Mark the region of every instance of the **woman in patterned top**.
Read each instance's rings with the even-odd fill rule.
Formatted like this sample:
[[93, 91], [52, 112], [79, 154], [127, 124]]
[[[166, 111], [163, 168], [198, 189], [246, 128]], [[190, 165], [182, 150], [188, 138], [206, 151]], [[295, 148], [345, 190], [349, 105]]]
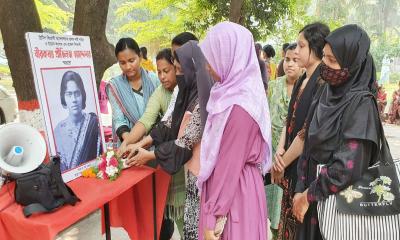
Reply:
[[166, 171], [171, 174], [177, 173], [185, 165], [187, 179], [186, 184], [186, 198], [184, 214], [184, 239], [198, 239], [199, 199], [198, 190], [196, 184], [197, 179], [196, 177], [199, 171], [199, 146], [207, 114], [205, 109], [213, 82], [205, 67], [205, 59], [195, 41], [190, 41], [175, 51], [175, 63], [179, 90], [173, 114], [165, 123], [160, 123], [151, 133], [149, 137], [141, 141], [145, 145], [154, 144], [156, 148], [154, 152], [150, 152], [140, 147], [137, 154], [129, 160], [129, 164], [136, 166], [141, 166], [151, 160], [156, 159], [157, 163]]
[[298, 224], [292, 213], [292, 201], [297, 179], [297, 160], [303, 151], [305, 127], [308, 122], [307, 115], [314, 95], [319, 93], [320, 85], [319, 77], [320, 73], [320, 65], [323, 53], [322, 50], [325, 44], [325, 38], [329, 33], [329, 29], [325, 24], [319, 23], [315, 23], [305, 26], [300, 32], [298, 38], [296, 52], [298, 55], [298, 63], [300, 67], [304, 67], [306, 70], [302, 77], [297, 81], [294, 87], [289, 105], [288, 115], [286, 122], [286, 126], [283, 130], [284, 134], [277, 148], [275, 155], [275, 162], [271, 172], [272, 183], [280, 183], [283, 189], [282, 207], [277, 239], [285, 239], [289, 240], [296, 239], [296, 233], [298, 229]]
[[[268, 99], [270, 111], [272, 130], [272, 145], [273, 153], [274, 155], [280, 140], [286, 139], [280, 135], [285, 134], [282, 130], [284, 127], [286, 120], [290, 99], [294, 85], [302, 73], [302, 69], [298, 65], [297, 61], [298, 61], [295, 51], [297, 44], [293, 43], [288, 46], [285, 50], [285, 53], [283, 61], [283, 70], [285, 75], [276, 79], [276, 81], [272, 81], [269, 83], [268, 94]], [[277, 194], [268, 194], [268, 192], [273, 193], [282, 192], [282, 189], [276, 184], [267, 185], [267, 198], [269, 218], [271, 222], [271, 228], [276, 230], [278, 227], [281, 210], [281, 202]], [[265, 183], [269, 184], [271, 179], [268, 173], [265, 178]], [[282, 146], [285, 143], [281, 143]]]
[[[298, 163], [298, 178], [294, 200], [293, 213], [302, 224], [297, 239], [305, 239], [309, 240], [322, 239], [319, 229], [316, 205], [320, 201], [346, 188], [361, 177], [367, 168], [375, 163], [377, 156], [380, 123], [378, 111], [372, 92], [375, 87], [376, 76], [373, 59], [369, 52], [370, 40], [366, 32], [356, 25], [347, 25], [337, 29], [326, 38], [323, 61], [321, 65], [321, 77], [328, 83], [324, 87], [319, 101], [315, 101], [310, 108], [315, 108], [309, 128], [304, 152]], [[323, 165], [317, 178], [317, 167], [319, 163]]]

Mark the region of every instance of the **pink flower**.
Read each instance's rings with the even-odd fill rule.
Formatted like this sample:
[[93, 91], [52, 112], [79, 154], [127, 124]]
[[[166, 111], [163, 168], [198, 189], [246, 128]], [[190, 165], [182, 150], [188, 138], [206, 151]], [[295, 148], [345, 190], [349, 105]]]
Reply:
[[112, 157], [109, 162], [109, 165], [115, 167], [119, 166], [118, 165], [118, 162], [116, 158], [114, 157]]
[[353, 151], [357, 149], [358, 147], [358, 142], [354, 140], [351, 140], [348, 145], [351, 150]]
[[335, 185], [331, 185], [330, 188], [330, 190], [334, 193], [338, 192], [338, 190], [336, 186]]
[[349, 169], [353, 169], [354, 165], [354, 161], [353, 160], [349, 160], [346, 164], [346, 167]]
[[104, 170], [103, 172], [102, 170], [103, 174], [103, 179], [109, 179], [109, 177]]
[[102, 160], [98, 166], [98, 169], [104, 172], [105, 172], [107, 166], [107, 162], [103, 159]]

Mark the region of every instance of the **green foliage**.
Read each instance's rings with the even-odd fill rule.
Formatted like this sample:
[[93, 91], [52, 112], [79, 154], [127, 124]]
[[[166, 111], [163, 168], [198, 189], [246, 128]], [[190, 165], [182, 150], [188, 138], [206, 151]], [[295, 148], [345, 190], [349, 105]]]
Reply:
[[0, 76], [3, 75], [9, 76], [10, 74], [10, 70], [8, 66], [4, 65], [0, 65]]
[[[286, 0], [276, 0], [272, 1], [258, 0], [245, 0], [241, 13], [241, 24], [250, 30], [256, 40], [261, 40], [274, 31], [277, 23], [283, 15], [290, 14], [295, 11], [296, 5], [296, 1]], [[230, 1], [212, 0], [197, 0], [191, 9], [202, 14], [185, 18], [185, 25], [191, 30], [195, 32], [203, 32], [211, 26], [217, 23], [229, 19]]]
[[338, 1], [322, 0], [314, 0], [316, 3], [315, 16], [323, 20], [337, 19], [339, 26], [346, 24], [358, 24], [366, 30], [371, 40], [371, 54], [373, 55], [377, 69], [380, 70], [382, 60], [385, 55], [388, 55], [389, 57], [400, 56], [400, 33], [398, 29], [398, 23], [400, 19], [400, 13], [398, 10], [400, 7], [400, 1], [396, 0], [385, 0], [363, 1], [337, 0]]
[[[322, 22], [328, 25], [330, 28], [332, 30], [343, 25], [344, 23], [343, 19], [338, 18], [324, 17], [317, 16], [313, 11], [317, 11], [313, 8], [313, 4], [316, 4], [315, 0], [296, 0], [295, 3], [296, 10], [289, 14], [283, 15], [277, 24], [276, 30], [272, 34], [268, 35], [268, 40], [271, 40], [276, 43], [280, 46], [286, 42], [293, 43], [291, 42], [296, 42], [299, 32], [305, 25], [318, 21]], [[335, 2], [334, 0], [329, 2]]]
[[117, 33], [120, 35], [125, 35], [129, 34], [141, 45], [145, 45], [149, 47], [150, 53], [155, 53], [154, 50], [165, 47], [169, 47], [172, 38], [177, 34], [184, 31], [184, 19], [186, 16], [183, 10], [187, 7], [190, 2], [179, 0], [141, 0], [134, 2], [128, 2], [120, 6], [116, 11], [116, 16], [121, 19], [130, 14], [132, 20], [127, 22], [118, 28]]
[[[139, 43], [158, 48], [169, 46], [172, 38], [177, 34], [184, 31], [190, 31], [194, 33], [199, 37], [203, 36], [209, 27], [229, 18], [230, 1], [211, 0], [139, 0], [134, 2], [127, 2], [121, 5], [116, 11], [116, 15], [121, 19], [130, 14], [132, 20], [118, 28], [118, 34], [131, 34]], [[276, 0], [272, 1], [256, 0], [245, 0], [242, 10], [241, 23], [253, 33], [255, 39], [261, 39], [272, 33], [276, 26], [275, 24], [283, 14], [289, 14], [294, 11], [296, 5], [293, 1], [287, 0]]]
[[70, 28], [69, 27], [73, 18], [73, 14], [70, 13], [62, 10], [56, 5], [54, 3], [52, 4], [46, 4], [44, 3], [40, 0], [35, 0], [35, 2], [40, 18], [44, 31], [46, 31], [54, 33], [63, 33], [69, 30]]
[[390, 83], [395, 84], [395, 85], [399, 83], [400, 81], [400, 73], [391, 73], [389, 77], [390, 81]]

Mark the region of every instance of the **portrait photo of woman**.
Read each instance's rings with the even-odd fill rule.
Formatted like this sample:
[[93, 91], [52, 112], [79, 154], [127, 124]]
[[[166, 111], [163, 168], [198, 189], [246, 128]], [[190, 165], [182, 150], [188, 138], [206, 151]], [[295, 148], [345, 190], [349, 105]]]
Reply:
[[64, 119], [58, 122], [54, 130], [54, 135], [57, 153], [61, 156], [61, 171], [66, 171], [74, 168], [88, 161], [95, 159], [102, 151], [102, 143], [99, 128], [99, 121], [96, 113], [86, 110], [87, 105], [86, 104], [87, 96], [84, 84], [81, 77], [77, 72], [71, 71], [66, 71], [62, 77], [59, 94], [61, 103], [63, 109], [68, 112], [68, 116]]

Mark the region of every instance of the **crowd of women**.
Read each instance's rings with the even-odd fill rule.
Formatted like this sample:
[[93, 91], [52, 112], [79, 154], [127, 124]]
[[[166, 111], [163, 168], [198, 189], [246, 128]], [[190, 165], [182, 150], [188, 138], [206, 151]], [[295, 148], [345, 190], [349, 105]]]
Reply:
[[[170, 239], [175, 224], [185, 239], [241, 239], [322, 239], [318, 222], [317, 203], [346, 188], [362, 176], [363, 172], [375, 162], [380, 133], [378, 123], [379, 117], [375, 102], [376, 85], [374, 62], [369, 52], [370, 40], [366, 32], [357, 25], [346, 25], [331, 32], [326, 25], [318, 22], [310, 24], [300, 30], [296, 42], [285, 45], [282, 52], [283, 60], [280, 65], [280, 77], [274, 78], [276, 66], [269, 60], [276, 54], [267, 46], [262, 49], [254, 43], [253, 36], [246, 28], [231, 22], [222, 22], [210, 28], [204, 40], [200, 42], [192, 33], [184, 32], [172, 39], [171, 48], [161, 50], [156, 57], [157, 75], [141, 66], [143, 59], [147, 60], [147, 51], [141, 51], [136, 41], [130, 38], [121, 38], [116, 45], [115, 54], [122, 71], [121, 75], [114, 78], [108, 83], [106, 89], [112, 108], [114, 142], [119, 146], [119, 154], [129, 153], [127, 163], [131, 166], [156, 165], [172, 175], [162, 230], [162, 239]], [[324, 166], [317, 178], [317, 167], [320, 163]], [[347, 121], [342, 121], [343, 116], [350, 114]]]

